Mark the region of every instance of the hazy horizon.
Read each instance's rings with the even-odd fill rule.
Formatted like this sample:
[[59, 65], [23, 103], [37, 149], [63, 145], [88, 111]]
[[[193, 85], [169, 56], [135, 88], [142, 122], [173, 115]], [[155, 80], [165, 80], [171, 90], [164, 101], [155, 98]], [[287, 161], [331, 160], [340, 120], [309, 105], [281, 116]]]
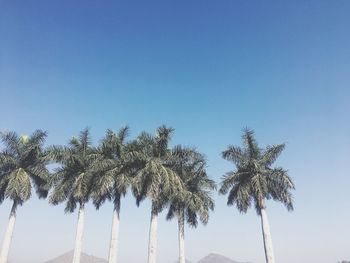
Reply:
[[[287, 168], [296, 185], [294, 212], [290, 213], [280, 204], [269, 201], [267, 207], [277, 263], [335, 263], [342, 260], [350, 260], [349, 240], [350, 232], [349, 174], [350, 142], [349, 102], [350, 98], [350, 1], [297, 1], [287, 2], [182, 0], [176, 1], [107, 1], [103, 2], [81, 1], [0, 1], [0, 130], [13, 130], [21, 134], [28, 134], [39, 128], [48, 131], [47, 145], [64, 144], [85, 127], [90, 127], [95, 146], [108, 128], [116, 130], [125, 124], [131, 127], [130, 138], [134, 138], [143, 130], [153, 133], [159, 125], [166, 124], [176, 129], [171, 145], [180, 144], [195, 146], [207, 156], [209, 174], [217, 183], [225, 172], [234, 169], [233, 165], [221, 158], [221, 153], [230, 144], [241, 145], [241, 130], [246, 126], [255, 130], [257, 139], [262, 146], [286, 142], [286, 148], [276, 164]], [[265, 262], [260, 221], [253, 208], [246, 214], [240, 214], [235, 207], [226, 207], [226, 197], [215, 194], [216, 207], [206, 227], [201, 225], [196, 229], [186, 228], [186, 258], [195, 262], [209, 253], [218, 253], [238, 261]], [[73, 249], [77, 218], [77, 213], [64, 215], [64, 205], [49, 206], [47, 200], [39, 200], [34, 196], [19, 209], [9, 258], [12, 263], [39, 263]], [[146, 200], [138, 209], [132, 196], [128, 194], [121, 205], [120, 248], [120, 262], [137, 263], [146, 262], [150, 205]], [[112, 212], [112, 205], [107, 203], [97, 212], [90, 202], [87, 206], [83, 249], [86, 253], [106, 258], [108, 253]], [[164, 211], [160, 217], [158, 232], [158, 262], [164, 263], [176, 261], [178, 250], [176, 221], [166, 222]], [[4, 236], [10, 209], [9, 200], [0, 205], [0, 243]]]

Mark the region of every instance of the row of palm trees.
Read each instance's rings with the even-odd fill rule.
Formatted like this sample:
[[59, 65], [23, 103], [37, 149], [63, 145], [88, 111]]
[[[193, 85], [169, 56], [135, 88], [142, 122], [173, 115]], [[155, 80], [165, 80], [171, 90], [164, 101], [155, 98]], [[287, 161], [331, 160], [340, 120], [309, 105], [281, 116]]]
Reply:
[[[117, 263], [118, 241], [121, 201], [129, 189], [135, 197], [137, 206], [146, 198], [151, 201], [151, 213], [148, 249], [148, 263], [156, 263], [157, 237], [157, 220], [160, 212], [167, 208], [167, 219], [176, 218], [178, 222], [179, 254], [179, 263], [185, 263], [184, 226], [186, 221], [191, 227], [196, 227], [199, 221], [206, 225], [209, 219], [209, 212], [214, 210], [213, 192], [216, 188], [215, 182], [208, 177], [206, 169], [206, 159], [196, 149], [179, 145], [172, 148], [168, 147], [174, 130], [165, 126], [160, 126], [154, 135], [143, 132], [134, 140], [127, 140], [130, 128], [124, 127], [116, 133], [109, 129], [97, 148], [93, 146], [88, 129], [83, 130], [78, 137], [73, 137], [66, 146], [52, 146], [45, 148], [44, 144], [47, 134], [39, 130], [29, 136], [19, 136], [14, 132], [0, 133], [4, 148], [0, 153], [0, 203], [7, 198], [13, 202], [8, 225], [0, 256], [0, 263], [7, 263], [8, 254], [15, 224], [17, 208], [30, 198], [32, 191], [35, 190], [40, 199], [48, 197], [50, 204], [55, 205], [66, 202], [65, 212], [73, 212], [78, 208], [78, 218], [73, 263], [80, 263], [83, 237], [85, 205], [91, 200], [97, 209], [106, 201], [113, 201], [112, 227], [108, 262]], [[291, 190], [295, 188], [286, 170], [280, 167], [275, 168], [271, 167], [284, 148], [284, 144], [268, 146], [264, 149], [259, 148], [252, 131], [245, 128], [243, 135], [244, 148], [232, 146], [222, 153], [223, 157], [235, 164], [236, 170], [229, 172], [223, 177], [219, 191], [222, 195], [228, 193], [228, 205], [234, 205], [244, 214], [253, 203], [261, 219], [266, 259], [266, 263], [274, 263], [274, 258], [270, 232], [266, 211], [266, 200], [271, 198], [284, 204], [289, 210], [293, 209]], [[57, 167], [51, 173], [48, 169], [49, 163], [55, 163]]]

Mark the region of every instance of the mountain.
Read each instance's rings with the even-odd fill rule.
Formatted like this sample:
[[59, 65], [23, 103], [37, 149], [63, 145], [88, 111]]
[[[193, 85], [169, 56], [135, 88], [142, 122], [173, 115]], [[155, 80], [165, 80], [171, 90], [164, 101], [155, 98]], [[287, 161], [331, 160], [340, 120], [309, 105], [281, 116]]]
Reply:
[[[240, 263], [231, 259], [226, 257], [219, 254], [211, 253], [197, 262], [198, 263]], [[44, 262], [45, 263], [67, 263], [72, 262], [73, 255], [73, 251], [71, 251], [58, 257], [54, 259]], [[107, 260], [83, 253], [82, 252], [81, 259], [81, 263], [107, 263]], [[193, 263], [187, 260], [186, 260], [186, 263]], [[174, 262], [178, 263], [178, 261]]]
[[[54, 259], [44, 262], [45, 263], [65, 263], [72, 262], [73, 256], [74, 251], [71, 251], [58, 257]], [[107, 260], [83, 253], [81, 255], [81, 263], [107, 263]]]
[[211, 253], [197, 262], [198, 263], [239, 263], [239, 262], [231, 260], [231, 259], [226, 257], [219, 254]]

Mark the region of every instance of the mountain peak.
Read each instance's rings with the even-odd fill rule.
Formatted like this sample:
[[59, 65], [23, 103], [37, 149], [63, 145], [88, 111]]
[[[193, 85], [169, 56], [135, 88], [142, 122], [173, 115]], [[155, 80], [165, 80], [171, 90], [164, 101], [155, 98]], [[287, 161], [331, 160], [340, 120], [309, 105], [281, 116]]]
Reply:
[[[70, 251], [66, 253], [51, 260], [44, 262], [45, 263], [63, 263], [72, 262], [74, 251]], [[107, 263], [107, 260], [90, 255], [86, 254], [87, 253], [82, 253], [81, 256], [81, 263]]]
[[240, 263], [229, 258], [216, 253], [210, 253], [210, 254], [198, 261], [198, 263]]

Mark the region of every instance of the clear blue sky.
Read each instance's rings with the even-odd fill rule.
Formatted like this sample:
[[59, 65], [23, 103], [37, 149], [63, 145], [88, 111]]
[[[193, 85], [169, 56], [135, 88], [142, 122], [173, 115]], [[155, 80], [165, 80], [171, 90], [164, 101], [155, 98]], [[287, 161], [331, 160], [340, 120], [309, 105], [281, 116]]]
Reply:
[[[13, 130], [25, 135], [39, 128], [49, 131], [48, 144], [62, 144], [86, 126], [91, 127], [94, 141], [98, 142], [107, 128], [117, 129], [126, 124], [130, 125], [133, 138], [142, 130], [153, 132], [156, 127], [164, 123], [177, 129], [172, 143], [194, 145], [207, 156], [210, 175], [216, 180], [233, 167], [219, 156], [228, 144], [240, 144], [241, 129], [246, 126], [254, 128], [261, 145], [286, 142], [287, 148], [277, 163], [288, 169], [296, 184], [295, 201], [295, 212], [289, 213], [279, 204], [267, 203], [277, 261], [285, 263], [330, 263], [350, 258], [349, 241], [350, 231], [349, 172], [350, 144], [350, 1], [240, 1], [232, 0], [212, 1], [204, 0], [152, 1], [32, 1], [0, 0], [0, 130]], [[208, 226], [194, 230], [186, 229], [187, 257], [195, 261], [211, 252], [217, 252], [237, 260], [264, 263], [260, 222], [254, 211], [242, 216], [234, 208], [226, 206], [226, 197], [215, 196], [217, 206]], [[63, 206], [51, 207], [45, 202], [33, 198], [19, 210], [10, 258], [13, 263], [37, 263], [72, 249], [75, 235], [76, 214], [64, 215]], [[120, 260], [125, 263], [140, 263], [146, 260], [149, 217], [149, 203], [145, 202], [137, 209], [130, 195], [122, 205]], [[103, 257], [107, 257], [112, 206], [108, 204], [97, 213], [91, 205], [87, 208], [84, 250]], [[166, 222], [163, 214], [159, 226], [159, 263], [170, 263], [177, 259], [177, 231], [175, 222]], [[6, 201], [0, 208], [0, 239], [4, 236], [10, 204]]]

